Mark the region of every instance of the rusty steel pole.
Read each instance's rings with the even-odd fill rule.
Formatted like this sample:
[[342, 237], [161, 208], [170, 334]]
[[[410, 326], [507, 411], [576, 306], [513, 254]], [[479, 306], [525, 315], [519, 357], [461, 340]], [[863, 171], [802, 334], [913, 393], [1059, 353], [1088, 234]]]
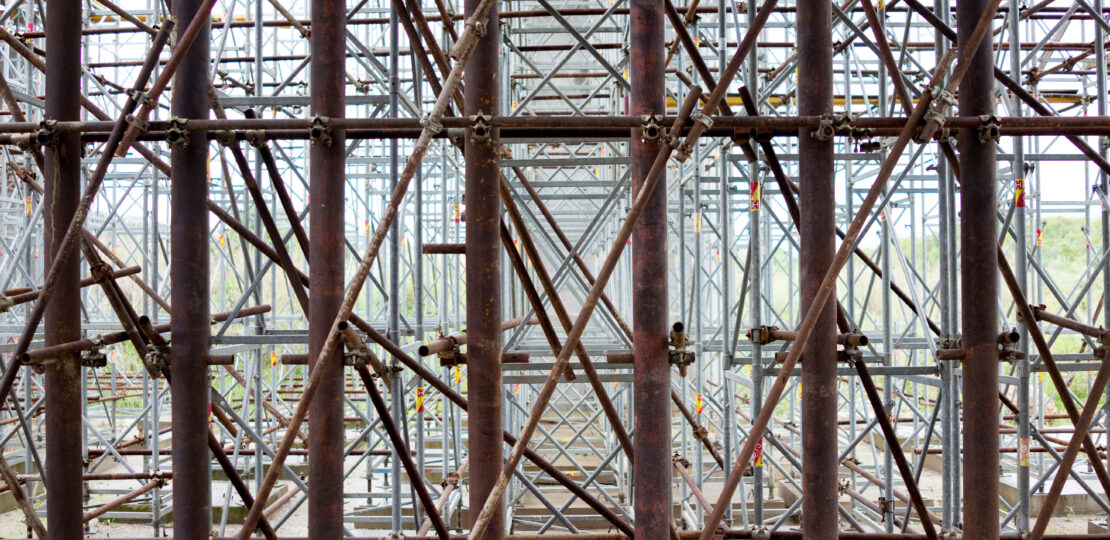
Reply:
[[[175, 537], [190, 539], [208, 538], [211, 521], [211, 483], [208, 429], [209, 386], [207, 360], [210, 328], [209, 309], [209, 239], [207, 203], [208, 197], [208, 141], [206, 132], [192, 129], [171, 146], [171, 237], [170, 276], [172, 287], [170, 301], [172, 307], [171, 340], [173, 348], [172, 409], [173, 467], [176, 474], [172, 484]], [[209, 81], [209, 24], [204, 24], [180, 66], [174, 81], [171, 108], [174, 117], [207, 120], [209, 115], [207, 88]], [[172, 4], [176, 20], [192, 20], [201, 7], [202, 0], [177, 0]], [[178, 25], [178, 40], [187, 27]]]
[[[466, 317], [468, 340], [467, 382], [469, 390], [468, 450], [471, 472], [469, 483], [470, 525], [473, 527], [496, 484], [504, 463], [501, 356], [502, 340], [501, 320], [500, 171], [499, 131], [475, 126], [468, 131], [465, 143], [466, 265]], [[490, 10], [484, 34], [477, 42], [470, 64], [464, 73], [464, 109], [467, 116], [499, 114], [499, 45], [498, 8], [495, 3]], [[498, 501], [482, 538], [494, 540], [505, 536], [504, 501]], [[478, 7], [479, 0], [465, 0], [465, 15], [468, 20]]]
[[[657, 182], [631, 238], [634, 372], [633, 380], [634, 440], [633, 490], [636, 539], [669, 539], [672, 510], [671, 478], [672, 474], [671, 448], [670, 369], [667, 347], [668, 337], [667, 262], [666, 256], [667, 216], [666, 181]], [[665, 111], [665, 49], [664, 2], [660, 0], [633, 0], [630, 5], [631, 79], [630, 115], [662, 115]], [[642, 188], [661, 148], [658, 141], [644, 141], [642, 129], [632, 129], [630, 144], [632, 188], [634, 199]]]
[[[49, 538], [78, 538], [83, 535], [82, 514], [82, 395], [83, 373], [78, 352], [60, 356], [55, 366], [47, 371], [45, 378], [45, 426], [47, 483], [47, 517]], [[81, 64], [81, 1], [77, 0], [49, 0], [46, 20], [48, 60], [46, 75], [46, 99], [45, 118], [62, 121], [79, 119]], [[50, 268], [61, 249], [64, 235], [77, 209], [81, 190], [81, 142], [78, 133], [63, 133], [45, 148], [45, 210], [44, 239], [45, 267]], [[81, 339], [81, 311], [73, 307], [80, 304], [80, 257], [72, 252], [67, 256], [63, 254], [54, 291], [54, 302], [47, 304], [45, 311], [45, 345], [50, 346]], [[14, 372], [19, 370], [14, 362], [6, 368]]]
[[[961, 299], [963, 346], [965, 357], [963, 364], [963, 434], [964, 460], [963, 493], [964, 537], [982, 539], [999, 538], [999, 483], [998, 316], [998, 283], [995, 140], [981, 137], [977, 128], [963, 128], [958, 131], [961, 190], [961, 282], [964, 290]], [[991, 40], [982, 40], [969, 61], [966, 74], [958, 95], [959, 115], [966, 116], [988, 115], [994, 112], [994, 69]], [[989, 0], [968, 0], [957, 3], [958, 47], [963, 51], [975, 27], [988, 8]]]
[[[345, 133], [339, 129], [324, 130], [312, 141], [310, 153], [310, 231], [312, 246], [310, 250], [309, 345], [310, 370], [323, 369], [319, 390], [310, 405], [311, 428], [309, 432], [309, 472], [308, 533], [311, 538], [336, 539], [343, 537], [343, 453], [344, 447], [343, 400], [344, 378], [340, 349], [335, 350], [327, 360], [319, 357], [340, 309], [344, 293], [344, 213]], [[341, 118], [345, 115], [345, 8], [343, 0], [312, 0], [311, 12], [314, 29], [311, 35], [311, 114], [318, 117]]]
[[[802, 350], [802, 499], [803, 531], [806, 538], [833, 539], [838, 535], [837, 386], [837, 347], [836, 302], [827, 302], [823, 307], [812, 334]], [[799, 269], [802, 313], [808, 312], [835, 254], [836, 204], [833, 154], [835, 145], [831, 138], [818, 139], [812, 129], [801, 129], [799, 135], [800, 227]], [[826, 0], [802, 0], [798, 10], [798, 106], [800, 115], [819, 115], [831, 113], [833, 107], [831, 14], [831, 4]]]

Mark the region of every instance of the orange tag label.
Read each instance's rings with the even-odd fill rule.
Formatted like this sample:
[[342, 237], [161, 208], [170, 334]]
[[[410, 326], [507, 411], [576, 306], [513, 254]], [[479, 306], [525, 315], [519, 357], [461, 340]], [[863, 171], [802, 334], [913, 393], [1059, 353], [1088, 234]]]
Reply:
[[696, 414], [703, 414], [704, 404], [703, 393], [696, 393]]
[[1042, 230], [1037, 228], [1036, 233], [1036, 246], [1043, 246]]

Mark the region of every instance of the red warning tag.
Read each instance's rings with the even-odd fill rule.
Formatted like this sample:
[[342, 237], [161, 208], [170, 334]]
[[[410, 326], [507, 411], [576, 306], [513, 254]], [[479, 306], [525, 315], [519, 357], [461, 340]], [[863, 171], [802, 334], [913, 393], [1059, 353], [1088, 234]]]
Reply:
[[416, 408], [417, 412], [424, 412], [424, 402], [425, 396], [424, 391], [424, 387], [416, 387]]
[[753, 181], [750, 184], [750, 212], [758, 212], [760, 209], [761, 188], [759, 182]]
[[757, 441], [753, 455], [753, 465], [757, 467], [762, 467], [763, 445], [763, 439], [762, 437]]
[[1025, 208], [1025, 199], [1024, 188], [1025, 180], [1021, 178], [1015, 179], [1015, 206], [1019, 208]]

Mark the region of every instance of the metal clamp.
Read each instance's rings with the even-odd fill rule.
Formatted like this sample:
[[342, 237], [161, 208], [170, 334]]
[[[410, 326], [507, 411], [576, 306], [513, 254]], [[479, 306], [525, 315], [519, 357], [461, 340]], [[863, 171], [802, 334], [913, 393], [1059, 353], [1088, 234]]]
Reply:
[[936, 109], [930, 108], [925, 114], [924, 119], [928, 122], [932, 122], [938, 125], [939, 128], [945, 125], [946, 119], [945, 115]]
[[172, 146], [179, 146], [183, 148], [187, 147], [189, 143], [188, 137], [189, 135], [189, 130], [187, 127], [188, 119], [177, 117], [170, 119], [170, 126], [167, 131], [167, 142]]
[[366, 367], [368, 364], [368, 355], [366, 351], [362, 350], [351, 350], [343, 353], [343, 365], [347, 367]]
[[979, 141], [983, 144], [988, 144], [990, 141], [999, 139], [1001, 126], [999, 118], [992, 114], [979, 116], [980, 124], [978, 128], [978, 135]]
[[235, 132], [230, 130], [214, 131], [214, 139], [224, 147], [232, 147], [236, 142], [237, 138]]
[[943, 88], [936, 88], [931, 93], [934, 103], [946, 106], [953, 106], [957, 105], [957, 100], [953, 94]]
[[706, 440], [708, 436], [708, 431], [706, 427], [703, 426], [699, 426], [693, 430], [693, 439], [701, 441]]
[[424, 114], [420, 119], [420, 125], [433, 134], [439, 134], [443, 129], [443, 124], [437, 121], [429, 114]]
[[656, 143], [660, 141], [663, 134], [663, 130], [660, 119], [656, 114], [646, 115], [641, 117], [641, 139], [643, 143], [648, 144]]
[[447, 338], [451, 343], [451, 347], [437, 354], [437, 356], [441, 363], [441, 367], [451, 367], [465, 363], [462, 358], [457, 340], [454, 336], [448, 336]]
[[148, 350], [147, 354], [142, 359], [144, 366], [152, 378], [156, 378], [160, 377], [164, 368], [168, 367], [169, 363], [170, 352], [167, 345], [152, 345]]
[[14, 300], [8, 296], [0, 293], [0, 313], [7, 312], [10, 308], [14, 306]]
[[151, 99], [147, 93], [133, 88], [125, 90], [127, 96], [129, 97], [138, 104], [147, 106], [153, 109], [156, 105], [155, 101]]
[[703, 125], [706, 130], [710, 129], [713, 125], [713, 119], [701, 111], [695, 111], [690, 114], [691, 120], [700, 124]]
[[149, 122], [145, 120], [139, 118], [130, 114], [125, 117], [125, 122], [134, 128], [141, 134], [145, 134], [149, 129]]
[[320, 143], [331, 147], [332, 141], [330, 134], [330, 118], [323, 116], [317, 116], [312, 119], [310, 126], [310, 137], [313, 144]]
[[771, 534], [769, 530], [765, 527], [756, 527], [751, 529], [751, 536], [750, 536], [752, 540], [771, 540]]
[[750, 342], [754, 344], [766, 345], [774, 341], [772, 337], [772, 332], [779, 329], [777, 326], [772, 326], [765, 325], [758, 327], [749, 329], [746, 335]]
[[57, 122], [55, 119], [47, 119], [40, 121], [39, 128], [34, 135], [36, 141], [39, 145], [51, 147], [57, 146], [58, 140], [58, 135], [55, 130]]
[[831, 141], [836, 133], [836, 128], [837, 120], [836, 116], [830, 113], [826, 113], [820, 117], [819, 125], [811, 134], [812, 137], [821, 141]]
[[460, 475], [456, 472], [452, 471], [442, 480], [440, 484], [443, 489], [449, 486], [453, 486], [457, 487], [460, 480]]
[[492, 116], [480, 112], [470, 117], [471, 126], [470, 129], [470, 137], [471, 141], [477, 144], [492, 144], [492, 133], [493, 129], [491, 123]]
[[256, 148], [260, 148], [265, 145], [268, 139], [267, 138], [265, 130], [247, 130], [245, 133], [245, 138], [249, 144]]
[[695, 352], [688, 349], [692, 346], [685, 332], [683, 323], [675, 322], [669, 334], [668, 349], [668, 359], [670, 364], [677, 366], [681, 377], [686, 377], [688, 366], [695, 362]]
[[880, 513], [883, 515], [889, 514], [893, 512], [893, 505], [894, 501], [883, 497], [879, 497], [877, 502], [880, 509]]
[[476, 17], [472, 16], [471, 18], [467, 20], [466, 26], [473, 31], [478, 38], [484, 37], [486, 33], [486, 26], [485, 21], [481, 21]]
[[107, 358], [101, 349], [105, 346], [102, 335], [98, 335], [92, 339], [94, 345], [82, 353], [81, 362], [82, 366], [90, 368], [98, 368], [107, 366]]

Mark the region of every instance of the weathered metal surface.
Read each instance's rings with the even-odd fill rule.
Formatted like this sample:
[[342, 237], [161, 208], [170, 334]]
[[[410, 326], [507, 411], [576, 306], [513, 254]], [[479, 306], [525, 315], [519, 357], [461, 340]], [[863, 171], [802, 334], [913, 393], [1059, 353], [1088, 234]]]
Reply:
[[[499, 130], [483, 127], [481, 118], [499, 113], [499, 58], [498, 5], [490, 9], [483, 36], [477, 41], [469, 66], [464, 73], [464, 114], [471, 118], [472, 126], [466, 132], [464, 146], [465, 157], [466, 249], [466, 311], [468, 364], [466, 373], [469, 398], [467, 441], [471, 472], [469, 494], [471, 526], [479, 519], [478, 508], [483, 508], [496, 483], [504, 461], [501, 358], [502, 332], [500, 228], [501, 203], [499, 194], [500, 170]], [[503, 502], [497, 502], [483, 538], [489, 540], [501, 539], [505, 534]], [[469, 19], [478, 8], [480, 0], [466, 0], [463, 12]]]
[[[334, 326], [344, 294], [344, 222], [345, 132], [339, 129], [330, 129], [312, 141], [310, 153], [310, 191], [309, 232], [311, 236], [309, 296], [309, 348], [310, 370], [320, 377], [319, 390], [311, 402], [308, 414], [313, 418], [309, 434], [309, 494], [308, 507], [309, 535], [314, 538], [337, 539], [343, 537], [343, 454], [344, 450], [343, 399], [344, 378], [341, 347], [324, 359], [320, 354]], [[311, 116], [341, 119], [345, 114], [345, 3], [339, 0], [313, 0], [311, 7], [314, 30], [311, 35]]]

